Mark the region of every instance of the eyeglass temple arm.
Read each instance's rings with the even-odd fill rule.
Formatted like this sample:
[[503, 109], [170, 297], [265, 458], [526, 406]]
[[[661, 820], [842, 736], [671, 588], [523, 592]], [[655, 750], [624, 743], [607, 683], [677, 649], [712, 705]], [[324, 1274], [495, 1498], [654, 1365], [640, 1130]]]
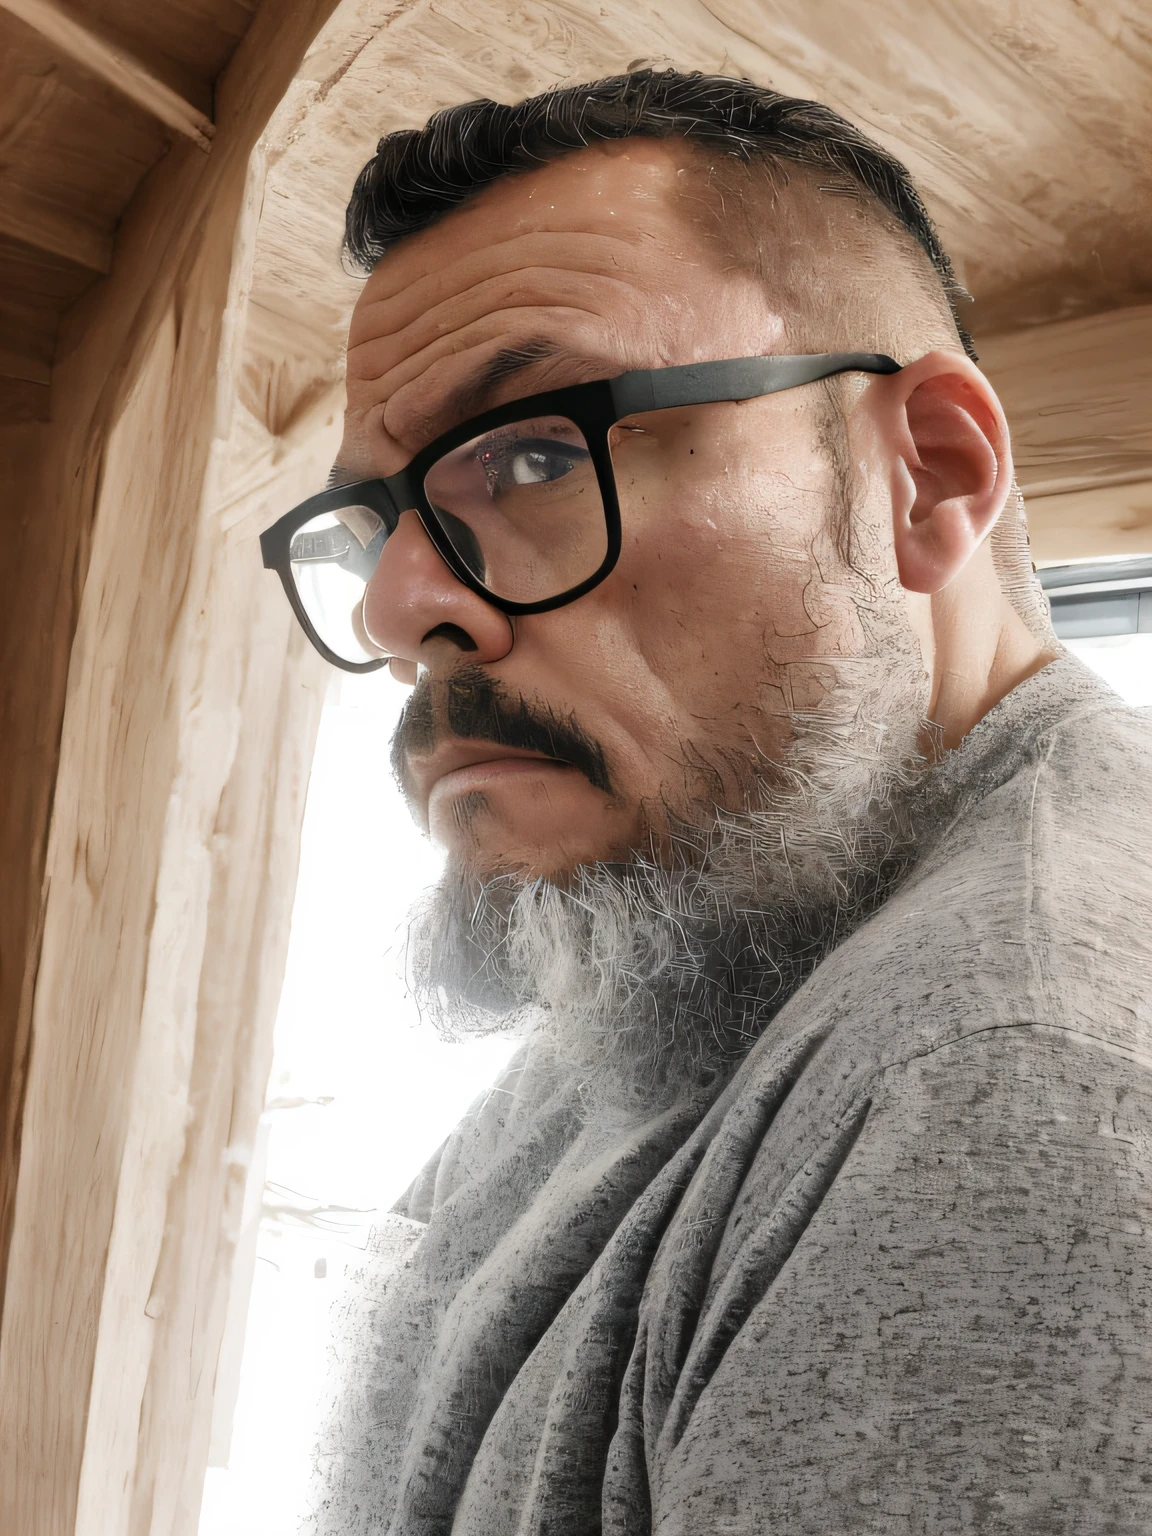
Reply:
[[891, 375], [903, 366], [884, 354], [833, 353], [795, 356], [776, 356], [718, 361], [625, 373], [610, 381], [614, 405], [621, 416], [658, 409], [755, 398], [817, 381], [849, 370]]

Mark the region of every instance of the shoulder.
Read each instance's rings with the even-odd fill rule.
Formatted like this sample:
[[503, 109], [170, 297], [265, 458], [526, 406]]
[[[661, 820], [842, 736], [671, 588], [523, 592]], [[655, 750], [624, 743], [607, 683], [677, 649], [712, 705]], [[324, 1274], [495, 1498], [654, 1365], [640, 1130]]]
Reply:
[[[1124, 1051], [1152, 1052], [1152, 712], [1129, 708], [1100, 686], [1059, 716], [1008, 739], [1009, 764], [957, 759], [955, 773], [963, 791], [942, 798], [938, 821], [928, 826], [923, 855], [880, 910], [828, 956], [780, 1014], [768, 1034], [778, 1038], [816, 1028], [826, 1041], [821, 1051], [848, 1068], [858, 1090], [872, 1073], [983, 1031], [1033, 1024], [1076, 1032]], [[1054, 1047], [1071, 1037], [1055, 1034]]]
[[[676, 1437], [660, 1473], [654, 1530], [703, 1530], [719, 1506], [748, 1513], [768, 1507], [788, 1530], [853, 1526], [861, 1488], [901, 1489], [915, 1498], [916, 1521], [882, 1529], [986, 1529], [976, 1509], [1001, 1509], [995, 1530], [1066, 1530], [1066, 1510], [1084, 1499], [1089, 1477], [1106, 1467], [1109, 1487], [1091, 1494], [1093, 1510], [1136, 1493], [1146, 1515], [1148, 1494], [1136, 1471], [1147, 1459], [1148, 1306], [1152, 1297], [1152, 1259], [1146, 1235], [1152, 1220], [1152, 1093], [1147, 1061], [1078, 1032], [1024, 1023], [972, 1033], [870, 1073], [853, 1107], [793, 1148], [779, 1144], [790, 1106], [782, 1106], [743, 1179], [710, 1268], [691, 1357], [677, 1387]], [[664, 1246], [670, 1255], [691, 1254], [703, 1239], [679, 1218]], [[688, 1217], [715, 1217], [716, 1189], [697, 1192]], [[1147, 1524], [1104, 1522], [1091, 1529], [1146, 1530]], [[825, 1112], [837, 1086], [835, 1073], [825, 1081]]]
[[1118, 700], [1111, 704], [1079, 711], [1037, 737], [1033, 761], [1025, 777], [1028, 794], [1027, 830], [1037, 872], [1073, 891], [1088, 892], [1101, 909], [1114, 909], [1120, 918], [1126, 896], [1146, 907], [1152, 887], [1152, 710], [1127, 708]]
[[546, 1043], [537, 1039], [522, 1044], [493, 1084], [480, 1094], [394, 1207], [392, 1212], [427, 1224], [433, 1213], [464, 1189], [485, 1186], [492, 1182], [537, 1182], [540, 1168], [549, 1168], [559, 1160], [579, 1129], [578, 1096], [574, 1085], [559, 1078]]

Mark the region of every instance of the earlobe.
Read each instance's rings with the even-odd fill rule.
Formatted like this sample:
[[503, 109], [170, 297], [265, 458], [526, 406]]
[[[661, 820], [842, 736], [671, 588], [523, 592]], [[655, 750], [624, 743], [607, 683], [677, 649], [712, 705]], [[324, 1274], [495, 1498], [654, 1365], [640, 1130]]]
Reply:
[[996, 396], [982, 374], [966, 359], [940, 350], [927, 355], [892, 378], [901, 385], [892, 480], [895, 555], [901, 583], [907, 590], [929, 594], [939, 591], [958, 575], [996, 522], [1012, 485], [1012, 467], [1006, 424]]

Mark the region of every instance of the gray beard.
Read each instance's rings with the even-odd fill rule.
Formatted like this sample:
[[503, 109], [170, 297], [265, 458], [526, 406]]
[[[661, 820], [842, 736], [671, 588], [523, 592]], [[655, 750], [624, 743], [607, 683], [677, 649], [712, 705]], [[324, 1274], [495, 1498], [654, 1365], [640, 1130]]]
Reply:
[[748, 763], [743, 812], [696, 806], [674, 823], [670, 857], [582, 866], [565, 885], [504, 875], [483, 881], [451, 866], [413, 915], [408, 948], [410, 982], [421, 1010], [447, 1038], [498, 1032], [531, 1037], [553, 1055], [558, 1074], [576, 1081], [590, 1116], [615, 1119], [649, 1115], [721, 1086], [782, 1006], [827, 954], [879, 907], [910, 865], [918, 840], [913, 802], [922, 767], [925, 679], [918, 659], [892, 654], [838, 664], [840, 679], [816, 711], [791, 716], [792, 742], [785, 764]]

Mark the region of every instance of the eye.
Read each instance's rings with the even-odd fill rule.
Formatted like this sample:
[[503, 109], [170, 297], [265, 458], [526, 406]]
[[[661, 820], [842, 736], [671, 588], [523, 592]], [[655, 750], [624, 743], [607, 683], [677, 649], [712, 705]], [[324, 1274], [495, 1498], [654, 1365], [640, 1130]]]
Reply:
[[479, 450], [477, 457], [484, 470], [489, 493], [493, 497], [516, 487], [554, 482], [569, 474], [589, 457], [586, 450], [559, 441], [539, 438], [489, 442]]
[[523, 451], [513, 456], [510, 465], [513, 479], [518, 484], [527, 484], [553, 480], [570, 471], [572, 462], [560, 455], [537, 449]]

